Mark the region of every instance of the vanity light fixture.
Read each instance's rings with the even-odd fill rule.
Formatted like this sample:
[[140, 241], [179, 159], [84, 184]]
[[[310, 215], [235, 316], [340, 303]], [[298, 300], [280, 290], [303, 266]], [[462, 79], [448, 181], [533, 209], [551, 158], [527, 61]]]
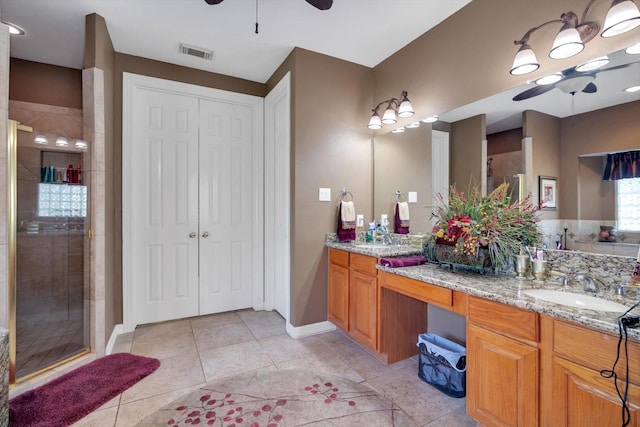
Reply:
[[64, 137], [58, 137], [56, 141], [56, 146], [61, 147], [68, 147], [68, 140]]
[[[596, 0], [592, 0], [587, 4], [580, 21], [574, 12], [570, 11], [562, 14], [559, 19], [550, 20], [528, 30], [520, 40], [513, 41], [515, 45], [520, 45], [509, 74], [516, 75], [523, 75], [537, 70], [540, 66], [533, 50], [529, 44], [529, 38], [533, 32], [549, 24], [561, 24], [560, 30], [553, 42], [549, 55], [551, 59], [562, 59], [571, 57], [581, 52], [584, 48], [585, 44], [592, 40], [600, 30], [600, 25], [593, 21], [585, 21], [586, 16], [590, 8]], [[605, 19], [604, 28], [601, 37], [610, 37], [624, 33], [640, 25], [640, 12], [633, 0], [613, 0]]]
[[637, 43], [633, 45], [628, 47], [625, 49], [625, 53], [630, 54], [640, 54], [640, 43]]
[[419, 122], [414, 122], [406, 125], [405, 128], [412, 129], [412, 128], [416, 128], [420, 127], [420, 122], [418, 121]]
[[[393, 124], [397, 123], [397, 117], [405, 118], [413, 116], [414, 114], [413, 108], [410, 101], [409, 102], [407, 91], [403, 90], [401, 94], [400, 99], [396, 98], [392, 98], [381, 102], [372, 110], [373, 114], [369, 122], [368, 127], [374, 130], [381, 129], [383, 124]], [[385, 111], [381, 119], [377, 111], [383, 104], [387, 104]]]
[[34, 142], [37, 144], [45, 145], [48, 144], [48, 140], [46, 136], [41, 134], [39, 134], [34, 138]]
[[0, 21], [1, 22], [9, 27], [9, 31], [10, 35], [17, 35], [21, 36], [26, 34], [26, 31], [21, 27], [17, 25], [7, 21]]
[[425, 123], [433, 123], [439, 120], [437, 115], [433, 115], [422, 119], [421, 121]]
[[405, 132], [405, 128], [403, 127], [398, 127], [400, 128], [396, 128], [391, 131], [393, 133], [401, 133]]
[[86, 141], [82, 140], [76, 140], [75, 144], [75, 148], [86, 150], [88, 147], [88, 145]]

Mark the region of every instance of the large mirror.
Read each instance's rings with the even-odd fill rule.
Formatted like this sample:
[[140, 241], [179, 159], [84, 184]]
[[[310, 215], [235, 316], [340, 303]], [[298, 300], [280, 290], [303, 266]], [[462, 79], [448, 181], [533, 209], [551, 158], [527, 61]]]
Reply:
[[[616, 244], [599, 242], [600, 226], [616, 226], [615, 182], [604, 182], [602, 176], [607, 153], [634, 150], [640, 150], [640, 122], [640, 92], [624, 92], [627, 87], [640, 85], [640, 55], [626, 52], [622, 50], [608, 55], [609, 63], [589, 72], [576, 72], [576, 69], [563, 70], [564, 79], [549, 86], [540, 86], [533, 82], [439, 115], [441, 121], [451, 124], [476, 116], [483, 116], [487, 143], [485, 162], [490, 161], [482, 170], [492, 170], [494, 181], [508, 179], [514, 169], [526, 169], [521, 151], [528, 136], [533, 166], [528, 177], [528, 190], [537, 202], [539, 177], [551, 177], [556, 180], [558, 201], [556, 207], [541, 212], [543, 230], [550, 248], [560, 241], [569, 249], [633, 256], [637, 253], [640, 234], [619, 231]], [[420, 129], [408, 129], [404, 134], [387, 134], [374, 137], [374, 213], [378, 215], [392, 199], [396, 188], [409, 190], [414, 180], [407, 182], [406, 177], [416, 177], [422, 182], [429, 183], [431, 160], [428, 148], [422, 151], [408, 150], [404, 158], [399, 154], [391, 155], [389, 147], [421, 146], [430, 144], [430, 127], [423, 124]], [[416, 206], [426, 211], [427, 200], [419, 200]], [[510, 166], [506, 173], [500, 171], [505, 163]], [[528, 99], [517, 101], [512, 99], [519, 95]], [[416, 219], [422, 223], [423, 218], [416, 212]]]

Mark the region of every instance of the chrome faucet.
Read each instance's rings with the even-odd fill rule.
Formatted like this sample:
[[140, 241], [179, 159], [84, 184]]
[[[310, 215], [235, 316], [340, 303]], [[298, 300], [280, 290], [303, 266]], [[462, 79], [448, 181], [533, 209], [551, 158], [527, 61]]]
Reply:
[[583, 281], [583, 289], [585, 292], [598, 293], [599, 289], [598, 285], [594, 278], [588, 273], [579, 273], [574, 276], [575, 281]]

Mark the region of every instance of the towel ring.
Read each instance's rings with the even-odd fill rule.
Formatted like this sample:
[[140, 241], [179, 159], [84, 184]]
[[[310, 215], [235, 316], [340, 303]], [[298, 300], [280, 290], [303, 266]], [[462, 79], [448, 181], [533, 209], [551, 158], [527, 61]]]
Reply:
[[404, 202], [406, 202], [407, 199], [405, 194], [400, 192], [401, 191], [396, 191], [395, 195], [395, 199], [397, 203]]
[[341, 191], [340, 197], [339, 199], [340, 201], [344, 201], [344, 199], [347, 195], [351, 197], [351, 201], [355, 200], [352, 194], [352, 193], [345, 188], [344, 187]]

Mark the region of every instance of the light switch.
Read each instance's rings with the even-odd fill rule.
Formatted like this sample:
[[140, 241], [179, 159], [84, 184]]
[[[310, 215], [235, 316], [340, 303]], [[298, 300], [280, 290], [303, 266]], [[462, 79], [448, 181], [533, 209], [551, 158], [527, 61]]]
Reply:
[[408, 203], [417, 203], [417, 192], [413, 191], [409, 191], [408, 194]]
[[329, 188], [319, 188], [319, 201], [331, 201], [331, 189]]
[[363, 227], [364, 225], [364, 215], [358, 214], [357, 217], [357, 227]]

